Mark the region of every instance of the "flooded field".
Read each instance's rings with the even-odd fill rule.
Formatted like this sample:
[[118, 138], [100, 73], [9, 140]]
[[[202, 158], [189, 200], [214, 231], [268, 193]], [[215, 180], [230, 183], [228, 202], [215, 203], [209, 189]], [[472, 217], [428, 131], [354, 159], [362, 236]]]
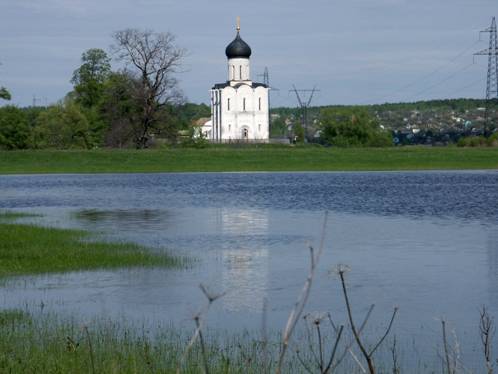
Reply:
[[478, 308], [485, 303], [498, 319], [498, 172], [411, 172], [407, 173], [253, 173], [9, 176], [0, 176], [0, 209], [37, 213], [43, 215], [19, 220], [58, 227], [80, 228], [97, 233], [99, 238], [116, 241], [131, 241], [195, 259], [187, 269], [144, 269], [86, 272], [12, 279], [0, 289], [0, 304], [4, 307], [26, 307], [33, 311], [51, 311], [64, 315], [76, 315], [83, 319], [98, 316], [121, 318], [152, 326], [159, 324], [192, 327], [191, 317], [204, 302], [198, 286], [201, 282], [217, 292], [228, 292], [211, 310], [207, 323], [212, 328], [227, 331], [259, 330], [261, 323], [264, 300], [268, 303], [268, 327], [274, 331], [282, 328], [306, 277], [309, 265], [309, 243], [318, 245], [324, 212], [329, 211], [325, 247], [307, 310], [332, 312], [336, 320], [345, 322], [344, 305], [337, 276], [329, 272], [338, 263], [350, 265], [348, 279], [356, 314], [365, 313], [371, 303], [376, 304], [371, 333], [385, 324], [394, 305], [401, 308], [393, 330], [407, 342], [420, 341], [421, 350], [435, 348], [433, 343], [428, 347], [423, 343], [438, 341], [440, 334], [439, 318], [446, 318], [459, 335], [464, 353], [476, 356]]

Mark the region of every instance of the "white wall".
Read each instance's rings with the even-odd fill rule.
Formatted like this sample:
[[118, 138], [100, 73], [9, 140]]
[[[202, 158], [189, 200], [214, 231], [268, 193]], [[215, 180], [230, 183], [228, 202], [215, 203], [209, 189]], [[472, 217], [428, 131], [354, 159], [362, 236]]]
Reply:
[[247, 140], [258, 140], [267, 141], [269, 137], [268, 89], [263, 87], [252, 88], [254, 87], [244, 84], [237, 88], [231, 87], [226, 87], [221, 90], [221, 139], [225, 141], [232, 140], [239, 140], [244, 139], [242, 130], [247, 129]]
[[236, 82], [245, 81], [250, 81], [250, 60], [243, 58], [234, 58], [228, 60], [228, 81], [238, 81]]

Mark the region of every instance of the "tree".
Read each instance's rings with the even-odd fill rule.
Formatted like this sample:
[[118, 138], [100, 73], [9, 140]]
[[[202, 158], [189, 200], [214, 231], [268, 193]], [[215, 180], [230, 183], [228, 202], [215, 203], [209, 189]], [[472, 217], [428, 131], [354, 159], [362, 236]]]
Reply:
[[[0, 86], [0, 99], [9, 100], [11, 100], [11, 95], [9, 91], [4, 87]], [[0, 64], [1, 66], [1, 62]]]
[[331, 108], [323, 109], [320, 114], [321, 131], [321, 138], [328, 144], [345, 147], [352, 146], [363, 146], [380, 147], [392, 145], [391, 135], [387, 132], [381, 129], [377, 121], [364, 108]]
[[137, 148], [146, 148], [149, 141], [160, 120], [161, 109], [168, 104], [179, 101], [181, 95], [178, 89], [178, 83], [174, 75], [178, 70], [186, 51], [175, 45], [175, 37], [170, 33], [158, 33], [148, 30], [127, 29], [114, 33], [115, 45], [111, 48], [120, 60], [126, 64], [127, 71], [134, 79], [135, 85], [133, 94], [139, 106], [139, 119], [136, 123], [132, 123], [134, 143]]
[[131, 76], [125, 72], [120, 73], [112, 73], [105, 85], [100, 110], [105, 121], [107, 122], [108, 126], [104, 142], [106, 146], [122, 148], [127, 146], [133, 143], [133, 124], [139, 121], [139, 114], [140, 110], [134, 94], [134, 90], [137, 84]]
[[33, 145], [38, 148], [54, 148], [58, 149], [81, 148], [90, 148], [91, 145], [88, 139], [89, 125], [85, 116], [76, 104], [69, 102], [70, 103], [61, 104], [50, 107], [39, 115], [37, 122], [38, 124], [33, 133]]
[[95, 107], [99, 102], [102, 96], [105, 81], [107, 80], [111, 72], [110, 58], [107, 56], [106, 52], [100, 49], [90, 49], [83, 53], [81, 58], [82, 64], [78, 69], [74, 71], [71, 81], [74, 85], [76, 101], [84, 107], [89, 108]]
[[293, 132], [294, 138], [291, 140], [295, 143], [303, 143], [305, 138], [305, 131], [301, 124], [297, 122], [293, 125]]
[[11, 95], [9, 91], [4, 87], [0, 87], [0, 99], [9, 100], [11, 100]]
[[23, 149], [28, 147], [28, 143], [30, 131], [26, 114], [19, 108], [12, 106], [8, 106], [0, 108], [0, 149], [6, 149], [10, 150], [15, 149]]
[[278, 117], [272, 120], [271, 127], [271, 136], [274, 137], [284, 137], [287, 133], [287, 126], [283, 117], [284, 116], [278, 116]]

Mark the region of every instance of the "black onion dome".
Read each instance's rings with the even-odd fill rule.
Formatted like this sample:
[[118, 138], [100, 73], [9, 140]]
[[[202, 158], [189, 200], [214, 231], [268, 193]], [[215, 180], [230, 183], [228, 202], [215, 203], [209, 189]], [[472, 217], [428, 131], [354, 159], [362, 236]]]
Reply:
[[225, 52], [228, 59], [235, 58], [249, 58], [252, 52], [250, 47], [240, 36], [239, 32], [237, 32], [237, 36], [226, 48]]

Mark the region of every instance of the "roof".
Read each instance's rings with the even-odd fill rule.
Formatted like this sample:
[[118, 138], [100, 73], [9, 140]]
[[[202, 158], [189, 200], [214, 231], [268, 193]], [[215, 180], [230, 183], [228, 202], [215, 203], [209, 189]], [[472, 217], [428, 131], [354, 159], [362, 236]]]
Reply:
[[[222, 89], [231, 86], [236, 89], [244, 85], [248, 85], [247, 83], [239, 83], [232, 86], [229, 81], [224, 83], [218, 83], [213, 86], [212, 89]], [[253, 88], [261, 87], [265, 88], [269, 88], [268, 87], [266, 84], [254, 82], [250, 86]]]
[[240, 37], [240, 34], [237, 30], [237, 34], [235, 38], [226, 48], [225, 52], [228, 59], [235, 58], [249, 58], [252, 53], [250, 46]]

